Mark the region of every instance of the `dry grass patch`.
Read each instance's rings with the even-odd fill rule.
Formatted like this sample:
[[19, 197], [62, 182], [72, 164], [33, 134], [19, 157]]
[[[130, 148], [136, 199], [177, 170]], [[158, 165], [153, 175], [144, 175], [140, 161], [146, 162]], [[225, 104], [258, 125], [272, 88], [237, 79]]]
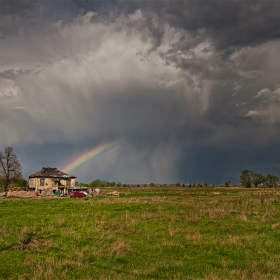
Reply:
[[195, 229], [193, 229], [193, 230], [187, 233], [185, 237], [187, 242], [190, 242], [195, 245], [201, 245], [203, 239], [201, 234], [199, 230]]
[[235, 269], [230, 272], [230, 276], [229, 279], [248, 280], [248, 279], [255, 280], [279, 280], [279, 277], [274, 274], [267, 272], [269, 271], [264, 272], [263, 266], [262, 268], [259, 263], [254, 261], [252, 262], [247, 264], [246, 267], [245, 267], [241, 269]]
[[72, 271], [74, 267], [83, 269], [83, 264], [82, 260], [77, 261], [68, 256], [66, 258], [60, 259], [56, 258], [53, 256], [46, 256], [48, 257], [42, 259], [36, 258], [37, 259], [31, 258], [27, 258], [25, 262], [31, 269], [32, 273], [28, 279], [32, 280], [47, 279], [51, 279], [55, 280], [60, 279], [69, 279], [69, 275], [71, 275], [71, 271]]
[[129, 252], [131, 251], [131, 246], [130, 246], [128, 241], [121, 238], [117, 238], [112, 244], [109, 251], [109, 255], [111, 256], [115, 256], [119, 257], [120, 256], [124, 256]]
[[166, 216], [165, 215], [161, 213], [147, 212], [143, 212], [141, 215], [141, 219], [145, 221], [148, 220], [158, 220], [158, 221], [166, 219]]
[[275, 223], [277, 224], [273, 224], [272, 223], [271, 228], [274, 229], [280, 228], [280, 223]]
[[39, 235], [37, 230], [31, 228], [31, 229], [27, 227], [23, 227], [18, 236], [18, 242], [11, 248], [15, 249], [24, 250], [28, 250], [33, 252], [43, 250], [47, 248], [48, 247], [52, 247], [57, 245], [52, 241], [48, 240], [47, 240], [42, 237]]
[[244, 247], [253, 245], [254, 243], [257, 239], [257, 235], [255, 234], [245, 236], [235, 235], [230, 234], [225, 238], [220, 240], [220, 245], [225, 247], [226, 246], [231, 246], [233, 245], [237, 247]]
[[185, 216], [185, 221], [188, 222], [196, 222], [200, 220], [201, 219], [201, 215], [199, 213], [195, 212], [190, 212], [189, 215]]

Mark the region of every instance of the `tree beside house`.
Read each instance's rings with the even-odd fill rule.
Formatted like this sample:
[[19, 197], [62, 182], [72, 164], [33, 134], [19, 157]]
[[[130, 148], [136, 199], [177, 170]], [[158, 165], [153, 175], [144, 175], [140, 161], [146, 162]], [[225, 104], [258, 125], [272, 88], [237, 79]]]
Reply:
[[4, 192], [7, 193], [10, 185], [18, 180], [22, 178], [22, 168], [20, 163], [17, 158], [16, 154], [14, 152], [12, 147], [6, 147], [4, 151], [5, 152], [0, 152], [0, 176], [1, 184], [4, 188]]

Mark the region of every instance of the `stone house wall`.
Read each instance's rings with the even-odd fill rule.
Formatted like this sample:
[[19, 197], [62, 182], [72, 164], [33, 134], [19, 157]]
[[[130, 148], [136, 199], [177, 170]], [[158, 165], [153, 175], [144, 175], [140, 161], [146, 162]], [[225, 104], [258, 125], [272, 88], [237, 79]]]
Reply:
[[29, 187], [35, 189], [35, 191], [43, 191], [49, 189], [55, 190], [59, 190], [64, 189], [63, 192], [64, 193], [68, 193], [68, 189], [75, 187], [75, 179], [71, 178], [73, 179], [68, 178], [68, 179], [48, 178], [30, 178], [29, 181]]

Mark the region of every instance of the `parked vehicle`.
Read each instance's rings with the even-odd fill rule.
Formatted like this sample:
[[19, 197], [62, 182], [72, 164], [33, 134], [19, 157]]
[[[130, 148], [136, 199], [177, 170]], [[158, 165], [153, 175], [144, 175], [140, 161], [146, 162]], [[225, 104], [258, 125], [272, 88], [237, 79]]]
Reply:
[[87, 195], [83, 192], [77, 191], [73, 191], [70, 193], [70, 197], [74, 197], [79, 198], [84, 197]]

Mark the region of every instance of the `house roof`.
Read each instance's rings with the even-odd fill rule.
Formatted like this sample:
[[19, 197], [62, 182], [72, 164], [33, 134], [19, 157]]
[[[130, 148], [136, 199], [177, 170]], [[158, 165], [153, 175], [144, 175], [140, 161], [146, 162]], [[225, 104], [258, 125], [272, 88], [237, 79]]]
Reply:
[[76, 178], [75, 176], [65, 173], [61, 171], [56, 168], [46, 167], [41, 167], [43, 168], [39, 171], [29, 176], [29, 178], [51, 178], [68, 179], [72, 179]]

